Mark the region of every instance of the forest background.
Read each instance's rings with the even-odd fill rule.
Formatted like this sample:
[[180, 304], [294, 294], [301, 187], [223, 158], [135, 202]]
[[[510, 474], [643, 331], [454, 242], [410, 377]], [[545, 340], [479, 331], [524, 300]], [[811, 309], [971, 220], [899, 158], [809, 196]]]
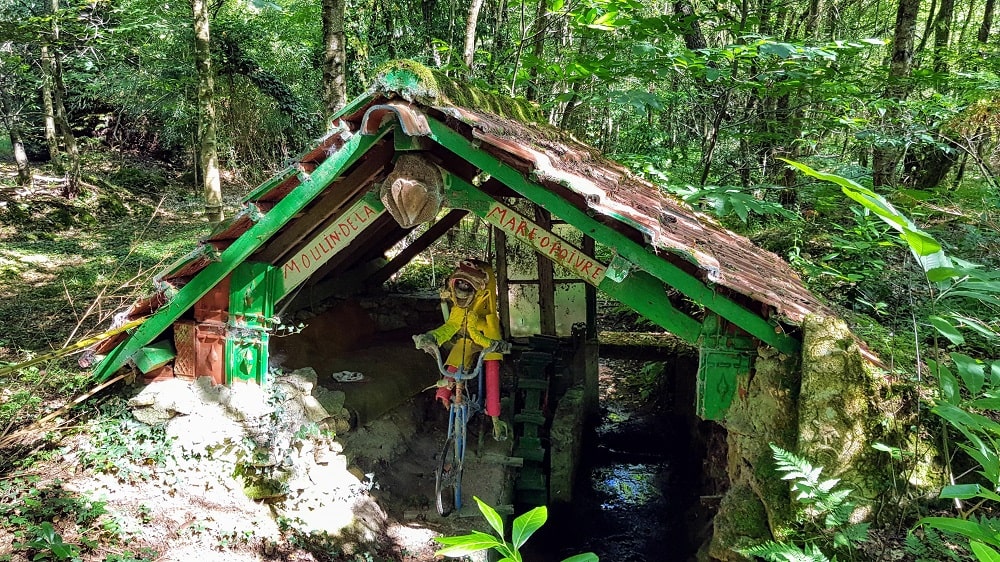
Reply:
[[[811, 289], [840, 307], [857, 332], [900, 373], [978, 413], [997, 405], [968, 400], [990, 398], [993, 387], [963, 375], [976, 372], [1000, 389], [1000, 363], [995, 363], [999, 300], [1000, 222], [997, 170], [1000, 165], [1000, 36], [993, 28], [996, 0], [746, 0], [739, 2], [544, 1], [220, 0], [209, 2], [0, 0], [0, 127], [0, 151], [16, 162], [17, 175], [3, 176], [0, 186], [12, 193], [29, 185], [50, 187], [67, 203], [45, 218], [52, 231], [127, 213], [122, 195], [106, 198], [89, 211], [76, 210], [74, 201], [119, 190], [155, 197], [172, 190], [199, 202], [184, 212], [215, 223], [238, 197], [272, 174], [326, 130], [328, 116], [368, 87], [380, 66], [393, 59], [410, 58], [485, 90], [538, 102], [551, 124], [567, 130], [672, 193], [790, 261]], [[54, 384], [26, 375], [7, 382], [0, 426], [16, 428], [41, 413], [48, 398], [68, 395], [87, 386], [80, 373]], [[799, 161], [873, 189], [928, 232], [927, 238], [894, 237], [892, 222], [872, 204], [851, 204], [836, 184], [801, 175], [781, 159]], [[55, 320], [0, 334], [0, 343], [11, 363], [93, 328], [109, 315], [85, 315], [76, 326]], [[6, 240], [37, 244], [37, 202], [5, 200], [1, 218], [17, 232]], [[0, 249], [0, 267], [5, 283], [21, 283], [30, 264], [20, 246]], [[997, 442], [979, 435], [970, 447], [995, 465]], [[92, 280], [83, 292], [97, 299], [115, 283]], [[4, 316], [21, 317], [30, 306], [23, 302], [4, 304]], [[947, 267], [929, 267], [925, 258], [943, 252], [952, 258]], [[937, 441], [942, 429], [917, 428], [919, 438]], [[944, 365], [953, 365], [963, 377], [953, 388]], [[45, 298], [65, 297], [72, 284]], [[969, 428], [955, 428], [961, 438], [969, 438]]]

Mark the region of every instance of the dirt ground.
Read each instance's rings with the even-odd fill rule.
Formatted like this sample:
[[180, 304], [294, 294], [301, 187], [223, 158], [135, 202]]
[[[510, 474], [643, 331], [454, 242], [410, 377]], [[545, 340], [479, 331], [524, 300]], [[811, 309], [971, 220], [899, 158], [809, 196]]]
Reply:
[[[245, 495], [242, 484], [219, 459], [204, 458], [195, 470], [188, 465], [153, 469], [153, 477], [127, 482], [114, 475], [80, 469], [77, 458], [87, 446], [84, 436], [74, 438], [51, 460], [32, 469], [39, 480], [36, 486], [49, 497], [87, 497], [103, 502], [107, 517], [128, 541], [115, 547], [83, 552], [81, 560], [105, 560], [110, 556], [156, 552], [150, 560], [177, 561], [337, 560], [366, 562], [383, 561], [422, 562], [434, 559], [435, 536], [464, 534], [473, 529], [489, 531], [473, 502], [473, 495], [496, 507], [509, 503], [509, 482], [504, 466], [482, 459], [481, 452], [500, 458], [509, 454], [510, 442], [496, 442], [488, 437], [480, 441], [478, 416], [470, 425], [470, 440], [463, 480], [464, 509], [445, 518], [436, 513], [434, 498], [434, 471], [446, 433], [447, 412], [432, 400], [432, 391], [420, 393], [427, 380], [421, 381], [410, 397], [394, 397], [392, 407], [370, 395], [402, 391], [391, 379], [427, 370], [429, 382], [435, 381], [429, 357], [407, 354], [397, 339], [352, 354], [351, 368], [366, 374], [362, 382], [338, 383], [328, 376], [345, 366], [331, 357], [311, 356], [321, 368], [318, 384], [354, 397], [353, 404], [377, 404], [389, 410], [337, 437], [343, 471], [313, 485], [331, 489], [306, 492], [314, 495], [328, 493], [331, 501], [302, 502], [304, 513], [282, 510], [281, 499], [253, 501]], [[326, 537], [321, 531], [310, 532], [308, 523], [313, 519], [355, 521], [355, 525], [341, 536]], [[101, 531], [78, 528], [69, 521], [55, 522], [64, 542], [77, 544]], [[0, 559], [7, 555], [12, 562], [27, 561], [26, 551], [12, 549], [15, 538], [0, 531]]]

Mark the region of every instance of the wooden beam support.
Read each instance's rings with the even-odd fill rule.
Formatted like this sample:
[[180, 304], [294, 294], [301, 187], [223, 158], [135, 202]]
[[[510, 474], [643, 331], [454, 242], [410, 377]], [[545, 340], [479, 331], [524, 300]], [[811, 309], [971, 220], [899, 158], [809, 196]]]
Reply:
[[369, 187], [371, 182], [384, 168], [390, 161], [393, 153], [391, 144], [387, 141], [373, 147], [368, 157], [353, 171], [346, 176], [335, 180], [336, 189], [328, 190], [321, 195], [313, 206], [300, 217], [288, 228], [268, 241], [266, 245], [253, 256], [253, 260], [279, 265], [297, 252], [301, 251], [315, 233], [321, 231], [337, 220], [339, 213], [355, 201], [357, 194]]
[[454, 209], [437, 221], [382, 268], [369, 278], [369, 284], [378, 286], [384, 283], [417, 255], [429, 247], [451, 228], [460, 222], [463, 217], [467, 215], [468, 211], [461, 209]]
[[[585, 268], [567, 267], [570, 271], [622, 303], [632, 308], [647, 318], [690, 343], [696, 343], [701, 333], [701, 324], [695, 319], [674, 308], [666, 294], [663, 283], [642, 271], [634, 271], [620, 281], [615, 281], [601, 272], [607, 267], [597, 263], [591, 258]], [[455, 176], [449, 174], [446, 178], [446, 189], [449, 203], [454, 206], [468, 209], [495, 225], [497, 210], [503, 205], [474, 186]], [[536, 252], [541, 252], [540, 246], [567, 250], [562, 256], [576, 251], [583, 257], [583, 252], [550, 232], [543, 231], [540, 227], [511, 209], [503, 207], [507, 221], [512, 221], [518, 227], [504, 228], [507, 234], [533, 245]]]
[[[785, 353], [792, 354], [799, 353], [800, 343], [764, 318], [716, 291], [710, 286], [673, 263], [611, 228], [596, 221], [583, 210], [567, 203], [561, 198], [526, 178], [518, 172], [477, 147], [466, 137], [435, 119], [428, 117], [431, 137], [460, 157], [466, 159], [522, 195], [543, 206], [599, 243], [615, 249], [627, 270], [623, 282], [634, 275], [633, 268], [644, 271], [705, 307], [740, 327], [755, 337]], [[643, 309], [636, 308], [637, 312], [644, 313]], [[603, 285], [599, 289], [606, 291]]]
[[496, 267], [495, 271], [497, 279], [498, 295], [498, 310], [501, 326], [502, 336], [505, 341], [510, 341], [511, 336], [510, 327], [510, 312], [509, 277], [507, 259], [507, 238], [503, 230], [493, 225], [488, 225], [493, 230], [496, 250]]
[[105, 380], [125, 364], [133, 354], [158, 336], [220, 281], [255, 251], [310, 202], [335, 179], [385, 136], [390, 129], [386, 127], [376, 135], [353, 135], [342, 148], [330, 156], [292, 192], [276, 204], [274, 208], [231, 245], [220, 254], [220, 261], [209, 264], [179, 290], [175, 296], [133, 334], [110, 352], [94, 370], [93, 377], [98, 380]]
[[[540, 326], [539, 330], [542, 335], [556, 336], [555, 302], [554, 275], [552, 262], [541, 254], [536, 253], [536, 268], [538, 279], [538, 299]], [[546, 231], [552, 231], [552, 215], [547, 210], [540, 206], [534, 204], [535, 222]]]

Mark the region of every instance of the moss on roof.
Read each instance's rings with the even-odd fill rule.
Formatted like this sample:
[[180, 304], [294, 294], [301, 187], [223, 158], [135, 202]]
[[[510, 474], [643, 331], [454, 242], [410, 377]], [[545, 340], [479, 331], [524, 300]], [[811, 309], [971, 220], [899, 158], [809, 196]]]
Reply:
[[394, 60], [385, 64], [378, 70], [371, 90], [384, 94], [395, 94], [409, 101], [435, 106], [451, 105], [473, 110], [479, 110], [524, 123], [543, 123], [538, 106], [531, 102], [522, 98], [512, 98], [491, 93], [451, 79], [442, 72], [427, 67], [411, 60]]

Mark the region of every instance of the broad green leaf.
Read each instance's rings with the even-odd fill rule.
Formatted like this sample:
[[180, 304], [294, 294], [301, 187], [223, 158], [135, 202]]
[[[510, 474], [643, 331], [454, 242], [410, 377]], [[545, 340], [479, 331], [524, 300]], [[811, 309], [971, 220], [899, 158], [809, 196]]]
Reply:
[[930, 316], [929, 321], [938, 332], [946, 338], [953, 344], [958, 345], [964, 344], [965, 340], [961, 333], [949, 322], [945, 319], [939, 316]]
[[950, 292], [943, 296], [947, 297], [964, 297], [998, 306], [1000, 306], [1000, 300], [991, 294], [978, 291], [970, 291], [962, 289], [948, 291]]
[[976, 522], [954, 518], [946, 517], [926, 517], [917, 522], [920, 525], [928, 525], [938, 530], [956, 533], [971, 539], [980, 541], [987, 544], [1000, 547], [1000, 541], [995, 533], [988, 528]]
[[[911, 249], [919, 256], [929, 256], [942, 250], [941, 245], [932, 237], [925, 233], [904, 228], [901, 235]], [[933, 268], [936, 270], [941, 268]]]
[[950, 355], [955, 365], [956, 369], [964, 384], [971, 394], [975, 396], [980, 393], [985, 382], [985, 365], [981, 362], [961, 353], [953, 352]]
[[973, 400], [968, 402], [969, 406], [981, 409], [1000, 410], [1000, 397], [993, 397], [989, 398], [982, 398]]
[[539, 506], [519, 516], [513, 521], [512, 540], [515, 550], [520, 548], [537, 529], [541, 527], [547, 519], [547, 508], [544, 506]]
[[734, 212], [738, 215], [742, 222], [746, 223], [748, 219], [748, 210], [746, 205], [740, 200], [735, 197], [730, 199], [730, 203], [732, 207]]
[[565, 559], [561, 562], [599, 562], [599, 557], [590, 551], [586, 553], [578, 554]]
[[939, 497], [945, 499], [950, 499], [954, 498], [963, 499], [967, 499], [975, 497], [980, 497], [996, 501], [1000, 501], [1000, 495], [978, 484], [963, 484], [946, 486], [940, 491]]
[[977, 430], [981, 427], [979, 422], [974, 415], [956, 406], [949, 403], [939, 403], [932, 408], [931, 411], [942, 418], [953, 426], [967, 436], [971, 436], [970, 430]]
[[958, 405], [961, 400], [961, 396], [960, 387], [957, 379], [948, 368], [933, 360], [927, 360], [931, 369], [931, 373], [938, 378], [940, 388], [942, 396], [946, 403], [953, 405]]
[[504, 544], [491, 535], [476, 531], [474, 531], [467, 535], [452, 537], [446, 537], [434, 538], [437, 542], [448, 545], [446, 547], [435, 552], [436, 556], [458, 557], [466, 555], [502, 545]]
[[957, 269], [953, 267], [937, 267], [939, 268], [934, 268], [926, 272], [926, 275], [929, 281], [934, 282], [938, 282], [943, 281], [957, 277], [961, 275], [961, 272]]
[[1000, 553], [980, 542], [976, 541], [970, 541], [970, 548], [979, 562], [1000, 562]]
[[905, 455], [913, 455], [913, 452], [909, 451], [905, 451], [899, 447], [892, 446], [879, 442], [874, 443], [871, 447], [876, 450], [888, 453], [890, 457], [896, 460], [900, 460]]
[[[895, 209], [887, 200], [877, 193], [848, 178], [817, 171], [804, 164], [786, 159], [780, 159], [789, 165], [812, 177], [839, 185], [846, 196], [856, 201], [875, 214], [901, 234], [910, 247], [912, 252], [921, 265], [924, 272], [943, 267], [951, 267], [951, 261], [940, 249], [940, 245], [929, 235], [920, 230], [910, 219]], [[932, 244], [937, 244], [938, 250], [931, 252]]]
[[486, 520], [502, 539], [504, 536], [504, 531], [503, 520], [496, 510], [475, 496], [474, 499], [477, 503], [481, 512]]
[[779, 43], [765, 42], [759, 46], [758, 50], [761, 55], [773, 55], [786, 60], [795, 54], [795, 46], [785, 43]]

